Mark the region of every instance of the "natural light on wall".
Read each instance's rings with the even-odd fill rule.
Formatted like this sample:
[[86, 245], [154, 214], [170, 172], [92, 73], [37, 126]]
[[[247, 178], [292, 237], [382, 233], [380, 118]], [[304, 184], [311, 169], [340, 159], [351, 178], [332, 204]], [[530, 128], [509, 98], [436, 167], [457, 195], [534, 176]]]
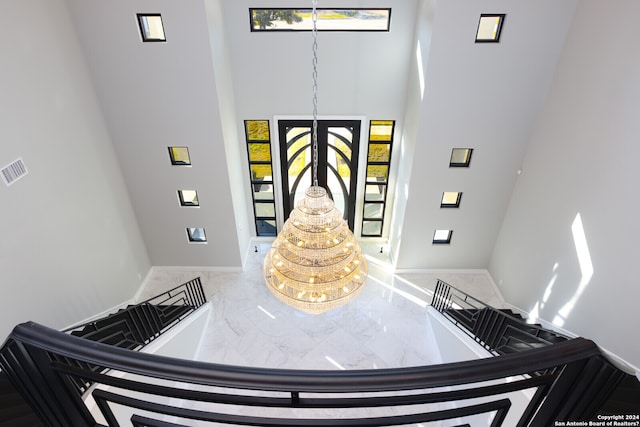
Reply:
[[553, 321], [555, 325], [562, 327], [578, 300], [589, 283], [594, 273], [594, 270], [580, 213], [578, 213], [575, 218], [571, 227], [579, 265], [581, 272], [581, 279], [577, 288], [573, 296], [559, 311]]
[[544, 309], [545, 305], [549, 298], [551, 294], [556, 280], [557, 280], [558, 274], [557, 272], [559, 264], [556, 262], [552, 269], [552, 276], [548, 283], [544, 293], [542, 300], [537, 302], [534, 307], [529, 313], [528, 320], [529, 323], [533, 323], [540, 318], [540, 310]]
[[416, 58], [418, 71], [418, 75], [420, 87], [421, 100], [423, 100], [424, 94], [424, 85], [425, 87], [424, 74], [422, 57], [420, 41], [418, 41], [416, 49]]

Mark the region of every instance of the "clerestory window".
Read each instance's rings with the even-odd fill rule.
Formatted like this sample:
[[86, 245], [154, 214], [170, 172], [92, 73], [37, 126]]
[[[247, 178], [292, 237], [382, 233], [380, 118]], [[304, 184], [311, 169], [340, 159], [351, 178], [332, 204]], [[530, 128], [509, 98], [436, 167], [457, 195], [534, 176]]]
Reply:
[[[360, 8], [348, 9], [339, 9], [317, 8], [317, 31], [381, 31], [388, 32], [390, 28], [391, 8], [384, 8], [364, 9]], [[250, 30], [254, 32], [293, 31], [311, 31], [313, 27], [312, 18], [312, 9], [300, 9], [286, 8], [282, 9], [268, 8], [249, 8]]]

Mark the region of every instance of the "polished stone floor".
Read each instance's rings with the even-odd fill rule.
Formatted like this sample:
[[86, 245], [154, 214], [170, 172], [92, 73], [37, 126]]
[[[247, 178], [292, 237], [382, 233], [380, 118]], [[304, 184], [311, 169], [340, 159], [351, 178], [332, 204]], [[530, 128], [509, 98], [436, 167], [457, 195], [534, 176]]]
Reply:
[[499, 297], [485, 272], [432, 272], [395, 274], [391, 271], [385, 255], [379, 253], [379, 247], [364, 248], [369, 260], [369, 275], [365, 289], [350, 304], [319, 315], [307, 314], [290, 307], [273, 297], [266, 287], [262, 275], [262, 262], [269, 245], [259, 245], [256, 252], [251, 254], [244, 271], [236, 272], [187, 271], [154, 269], [140, 298], [142, 300], [196, 277], [201, 277], [205, 293], [213, 308], [197, 359], [209, 362], [247, 366], [298, 369], [361, 369], [415, 366], [442, 363], [442, 358], [427, 325], [425, 311], [438, 278], [494, 306], [501, 306]]

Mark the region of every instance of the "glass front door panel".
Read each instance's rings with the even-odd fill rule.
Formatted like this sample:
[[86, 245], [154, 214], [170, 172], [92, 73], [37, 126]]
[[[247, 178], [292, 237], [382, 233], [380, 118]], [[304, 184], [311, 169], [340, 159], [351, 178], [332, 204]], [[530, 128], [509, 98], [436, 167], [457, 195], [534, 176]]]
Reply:
[[288, 190], [288, 198], [290, 202], [290, 209], [285, 215], [285, 219], [287, 218], [291, 209], [295, 207], [296, 203], [304, 197], [304, 193], [309, 186], [309, 182], [311, 182], [312, 156], [311, 151], [312, 147], [311, 142], [311, 128], [308, 126], [293, 126], [286, 129], [286, 155]]
[[[318, 122], [318, 167], [317, 176], [319, 185], [327, 189], [336, 206], [342, 213], [352, 229], [355, 215], [355, 201], [356, 181], [351, 177], [357, 177], [357, 159], [360, 125], [360, 121], [346, 121], [332, 120]], [[298, 201], [302, 199], [306, 190], [313, 184], [312, 168], [313, 160], [311, 127], [312, 121], [290, 120], [292, 121], [279, 121], [281, 152], [281, 160], [282, 170], [287, 172], [283, 177], [283, 202], [284, 218], [286, 219]]]

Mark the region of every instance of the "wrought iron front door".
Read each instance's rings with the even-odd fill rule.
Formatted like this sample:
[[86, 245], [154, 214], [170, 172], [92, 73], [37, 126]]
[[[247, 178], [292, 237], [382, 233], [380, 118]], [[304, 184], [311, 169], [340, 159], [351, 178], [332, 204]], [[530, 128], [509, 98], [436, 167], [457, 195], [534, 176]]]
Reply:
[[[326, 189], [328, 193], [349, 224], [349, 228], [353, 231], [355, 217], [355, 202], [360, 131], [360, 120], [318, 120], [318, 184]], [[279, 129], [284, 219], [286, 220], [297, 202], [304, 197], [304, 193], [313, 183], [312, 171], [313, 157], [311, 130], [312, 130], [312, 120], [280, 120], [278, 123]]]

